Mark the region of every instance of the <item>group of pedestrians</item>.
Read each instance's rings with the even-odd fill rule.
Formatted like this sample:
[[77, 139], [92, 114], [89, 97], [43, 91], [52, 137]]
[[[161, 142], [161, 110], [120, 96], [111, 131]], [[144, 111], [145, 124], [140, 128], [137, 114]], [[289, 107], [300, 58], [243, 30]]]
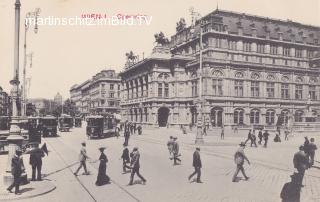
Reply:
[[[269, 134], [268, 130], [263, 131], [261, 128], [258, 133], [258, 137], [259, 139], [258, 144], [261, 145], [263, 144], [264, 147], [267, 147], [269, 138]], [[251, 148], [253, 146], [257, 147], [257, 138], [255, 134], [255, 130], [251, 130], [251, 128], [248, 133], [247, 139], [245, 140], [244, 144], [248, 144], [247, 143], [250, 139], [250, 144]], [[264, 140], [264, 144], [263, 142]]]
[[[25, 168], [22, 156], [22, 152], [23, 153], [21, 149], [17, 149], [14, 155], [11, 159], [11, 173], [13, 176], [13, 180], [12, 184], [6, 189], [11, 193], [12, 193], [12, 189], [15, 188], [15, 194], [19, 195], [20, 194], [20, 185], [23, 184], [28, 183], [26, 179], [22, 176], [25, 172]], [[39, 143], [36, 142], [28, 144], [33, 147], [26, 153], [30, 154], [29, 163], [31, 165], [32, 171], [32, 176], [31, 181], [41, 181], [42, 179], [41, 171], [42, 167], [42, 159], [45, 155], [43, 154], [48, 154], [47, 148], [45, 143], [40, 149], [39, 147]], [[25, 177], [26, 178], [26, 174]]]
[[[131, 173], [130, 178], [129, 185], [133, 185], [133, 181], [135, 174], [141, 179], [143, 184], [147, 183], [146, 182], [146, 180], [140, 173], [140, 154], [138, 150], [138, 147], [134, 147], [131, 153], [129, 155], [129, 149], [124, 144], [124, 148], [122, 153], [121, 158], [123, 161], [123, 174], [127, 173], [127, 169], [132, 172]], [[110, 177], [106, 174], [106, 170], [108, 161], [108, 159], [105, 153], [104, 154], [105, 147], [101, 147], [99, 149], [100, 151], [100, 155], [98, 160], [100, 161], [97, 178], [95, 185], [99, 186], [111, 183], [110, 182]], [[87, 154], [86, 149], [86, 144], [87, 143], [83, 142], [81, 144], [82, 146], [80, 150], [79, 159], [80, 164], [76, 171], [75, 170], [74, 175], [77, 176], [81, 168], [85, 169], [84, 170], [84, 175], [88, 175], [91, 173], [87, 170], [86, 161], [90, 158]]]

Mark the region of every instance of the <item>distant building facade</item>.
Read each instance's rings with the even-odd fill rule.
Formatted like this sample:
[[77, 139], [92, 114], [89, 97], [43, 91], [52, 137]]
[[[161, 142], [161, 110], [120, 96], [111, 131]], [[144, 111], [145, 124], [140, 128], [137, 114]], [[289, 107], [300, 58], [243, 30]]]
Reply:
[[120, 101], [120, 78], [117, 73], [113, 70], [103, 70], [98, 73], [89, 80], [86, 81], [79, 85], [73, 85], [70, 89], [70, 96], [72, 101], [75, 102], [77, 108], [81, 114], [86, 115], [92, 113], [114, 113], [120, 111], [119, 105]]
[[3, 90], [1, 86], [0, 89], [0, 116], [7, 116], [11, 114], [10, 111], [11, 113], [10, 95], [9, 97], [8, 93]]
[[59, 92], [54, 96], [54, 100], [53, 100], [56, 105], [58, 105], [58, 106], [63, 104], [63, 100], [62, 96]]
[[[122, 114], [125, 119], [143, 124], [163, 126], [169, 125], [192, 124], [197, 123], [201, 102], [205, 121], [213, 127], [254, 126], [264, 125], [275, 126], [279, 117], [285, 123], [306, 121], [305, 115], [309, 109], [317, 116], [320, 106], [320, 72], [319, 61], [320, 37], [320, 27], [305, 25], [290, 21], [285, 21], [220, 10], [216, 10], [195, 22], [194, 26], [186, 27], [183, 22], [178, 23], [177, 32], [171, 39], [169, 44], [159, 44], [155, 47], [151, 56], [141, 61], [128, 63], [120, 74], [122, 81], [122, 95], [121, 100]], [[200, 72], [200, 33], [202, 29], [202, 72]], [[200, 89], [199, 83], [200, 74], [202, 74], [202, 85]], [[198, 100], [200, 90], [202, 94], [202, 100]]]

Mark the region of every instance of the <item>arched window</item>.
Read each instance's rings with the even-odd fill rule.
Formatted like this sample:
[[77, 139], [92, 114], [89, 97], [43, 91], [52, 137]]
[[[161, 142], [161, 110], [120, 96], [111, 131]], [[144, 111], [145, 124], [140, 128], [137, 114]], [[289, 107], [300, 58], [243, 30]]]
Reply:
[[285, 109], [281, 111], [281, 116], [280, 119], [281, 117], [280, 121], [281, 119], [281, 124], [288, 124], [289, 116], [289, 110]]
[[295, 122], [302, 122], [303, 120], [303, 116], [302, 118], [303, 114], [303, 111], [299, 110], [297, 110], [296, 112], [295, 110], [295, 115], [294, 116]]
[[234, 112], [234, 124], [241, 125], [245, 124], [244, 123], [244, 110], [242, 109], [235, 109]]
[[275, 123], [275, 111], [274, 110], [270, 110], [270, 109], [266, 111], [266, 124], [271, 125]]
[[260, 112], [258, 109], [252, 109], [250, 112], [250, 123], [253, 124], [259, 124]]

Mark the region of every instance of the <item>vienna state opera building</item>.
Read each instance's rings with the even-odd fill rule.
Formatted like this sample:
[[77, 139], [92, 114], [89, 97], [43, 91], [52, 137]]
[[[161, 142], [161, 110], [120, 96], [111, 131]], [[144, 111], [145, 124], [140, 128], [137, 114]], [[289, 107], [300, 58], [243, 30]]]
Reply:
[[195, 21], [192, 26], [186, 26], [183, 18], [177, 24], [176, 33], [168, 40], [158, 41], [150, 56], [140, 61], [129, 58], [127, 63], [120, 75], [121, 79], [121, 112], [124, 119], [142, 124], [163, 127], [196, 124], [201, 109], [204, 123], [213, 127], [256, 126], [276, 126], [278, 118], [287, 123], [312, 122], [319, 121], [320, 107], [320, 68], [319, 64], [320, 32], [320, 27], [306, 25], [288, 20], [280, 20], [240, 13], [217, 10]]

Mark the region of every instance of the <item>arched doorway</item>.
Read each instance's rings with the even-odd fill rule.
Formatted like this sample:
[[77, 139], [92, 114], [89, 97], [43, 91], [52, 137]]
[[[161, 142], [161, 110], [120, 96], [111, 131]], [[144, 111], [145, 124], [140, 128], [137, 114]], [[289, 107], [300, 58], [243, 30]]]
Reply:
[[159, 127], [166, 127], [167, 125], [169, 113], [169, 108], [165, 107], [160, 107], [158, 110], [158, 121]]
[[191, 116], [191, 121], [192, 125], [195, 125], [197, 121], [197, 111], [196, 107], [192, 107], [190, 108]]
[[223, 123], [222, 118], [223, 109], [220, 107], [215, 107], [211, 109], [210, 118], [211, 116], [211, 123], [213, 127], [222, 127]]

